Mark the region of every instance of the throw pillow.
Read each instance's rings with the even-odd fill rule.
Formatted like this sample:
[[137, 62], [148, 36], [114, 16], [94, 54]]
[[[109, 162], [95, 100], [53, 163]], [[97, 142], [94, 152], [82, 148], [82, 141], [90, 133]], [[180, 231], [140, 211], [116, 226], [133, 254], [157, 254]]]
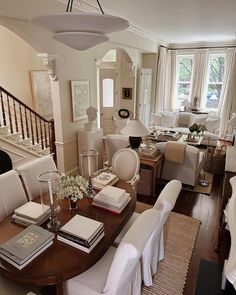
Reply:
[[159, 113], [153, 113], [151, 114], [151, 118], [150, 122], [151, 120], [151, 125], [156, 126], [161, 126], [161, 114]]
[[176, 127], [176, 119], [177, 117], [175, 112], [165, 112], [161, 113], [161, 126], [170, 127]]
[[208, 117], [205, 124], [206, 130], [211, 132], [215, 132], [215, 129], [216, 131], [219, 127], [220, 123], [220, 118], [215, 116], [216, 117]]
[[196, 124], [195, 123], [199, 125], [199, 124], [201, 125], [205, 125], [206, 121], [206, 120], [208, 116], [207, 114], [198, 115], [196, 114], [192, 114], [191, 117], [191, 121], [190, 125]]

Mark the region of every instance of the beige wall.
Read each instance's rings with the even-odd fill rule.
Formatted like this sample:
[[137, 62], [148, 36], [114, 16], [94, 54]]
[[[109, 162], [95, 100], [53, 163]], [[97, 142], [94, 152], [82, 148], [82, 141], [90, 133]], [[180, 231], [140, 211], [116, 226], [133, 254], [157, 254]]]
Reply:
[[32, 97], [29, 74], [29, 70], [44, 70], [45, 68], [41, 61], [37, 56], [37, 54], [33, 48], [21, 38], [6, 28], [0, 25], [0, 38], [1, 42], [0, 51], [0, 63], [1, 67], [0, 74], [0, 86], [1, 86], [21, 100], [25, 102], [28, 106], [32, 107]]
[[[58, 164], [59, 171], [68, 172], [73, 171], [78, 166], [77, 139], [77, 130], [83, 126], [85, 120], [72, 122], [72, 108], [71, 101], [70, 80], [89, 80], [91, 100], [92, 105], [97, 106], [97, 96], [96, 85], [97, 81], [96, 74], [96, 61], [104, 56], [107, 51], [113, 48], [122, 48], [126, 50], [136, 66], [140, 67], [142, 63], [142, 51], [149, 52], [156, 48], [156, 43], [134, 34], [128, 31], [117, 33], [117, 43], [115, 33], [111, 37], [112, 42], [107, 42], [85, 51], [80, 51], [72, 49], [63, 44], [53, 40], [50, 33], [44, 30], [30, 25], [26, 22], [19, 21], [15, 19], [0, 19], [0, 22], [23, 38], [36, 49], [38, 53], [51, 53], [59, 55], [56, 61], [56, 70], [58, 77], [58, 82], [51, 82], [53, 94], [52, 96], [53, 100], [54, 115], [56, 134], [56, 140]], [[19, 54], [19, 50], [15, 50], [14, 54], [20, 57], [24, 54]], [[19, 62], [19, 71], [22, 75], [22, 69]], [[20, 84], [29, 85], [26, 80]], [[13, 62], [18, 71], [17, 61]], [[27, 57], [30, 54], [24, 53]]]

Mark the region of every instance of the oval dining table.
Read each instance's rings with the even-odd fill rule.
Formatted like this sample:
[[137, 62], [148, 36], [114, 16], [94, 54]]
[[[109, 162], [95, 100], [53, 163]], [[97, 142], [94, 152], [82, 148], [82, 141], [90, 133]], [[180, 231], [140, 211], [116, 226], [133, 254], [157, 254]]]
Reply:
[[[90, 253], [84, 252], [76, 248], [59, 241], [55, 237], [53, 244], [24, 268], [19, 270], [1, 258], [0, 261], [0, 273], [5, 277], [16, 282], [38, 286], [56, 285], [56, 295], [63, 295], [63, 282], [73, 277], [82, 273], [94, 265], [105, 253], [112, 244], [135, 210], [136, 199], [136, 195], [131, 186], [120, 179], [116, 186], [124, 189], [130, 193], [131, 200], [121, 214], [115, 214], [100, 208], [92, 207], [92, 199], [85, 198], [79, 201], [78, 209], [73, 214], [69, 209], [67, 200], [62, 200], [61, 208], [57, 215], [62, 226], [71, 219], [75, 213], [100, 221], [104, 223], [105, 235], [102, 239]], [[0, 223], [0, 244], [5, 242], [24, 229], [24, 227], [11, 222], [11, 216], [9, 216]], [[43, 226], [46, 228], [47, 221]], [[36, 201], [40, 202], [40, 197]]]

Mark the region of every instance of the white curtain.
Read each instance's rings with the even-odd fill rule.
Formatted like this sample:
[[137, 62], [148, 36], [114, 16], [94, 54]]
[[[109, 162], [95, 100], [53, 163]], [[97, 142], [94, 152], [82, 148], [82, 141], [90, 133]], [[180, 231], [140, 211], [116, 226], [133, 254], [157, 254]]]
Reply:
[[194, 53], [194, 59], [192, 77], [192, 85], [191, 89], [190, 98], [191, 106], [194, 107], [194, 97], [198, 98], [198, 107], [202, 107], [203, 106], [206, 83], [207, 70], [208, 64], [208, 49], [196, 49]]
[[226, 121], [229, 119], [231, 110], [232, 110], [233, 101], [236, 100], [236, 50], [235, 48], [234, 48], [227, 49], [226, 55], [224, 75], [221, 93], [218, 109], [218, 113], [219, 113], [221, 119], [220, 122], [220, 137], [224, 137], [227, 133], [227, 125]]
[[173, 108], [173, 99], [175, 91], [176, 69], [176, 51], [174, 50], [169, 50], [161, 46], [160, 51], [160, 55], [158, 64], [156, 94], [155, 107], [154, 111], [156, 112], [167, 111], [165, 110], [171, 111]]

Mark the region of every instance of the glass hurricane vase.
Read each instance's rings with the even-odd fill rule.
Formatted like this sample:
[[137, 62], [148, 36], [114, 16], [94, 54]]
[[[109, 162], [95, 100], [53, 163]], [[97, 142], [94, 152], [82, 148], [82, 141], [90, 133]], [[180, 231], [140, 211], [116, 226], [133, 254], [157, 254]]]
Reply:
[[72, 196], [68, 196], [69, 204], [69, 209], [72, 211], [76, 210], [78, 207], [78, 201], [80, 200], [76, 199], [76, 201]]

